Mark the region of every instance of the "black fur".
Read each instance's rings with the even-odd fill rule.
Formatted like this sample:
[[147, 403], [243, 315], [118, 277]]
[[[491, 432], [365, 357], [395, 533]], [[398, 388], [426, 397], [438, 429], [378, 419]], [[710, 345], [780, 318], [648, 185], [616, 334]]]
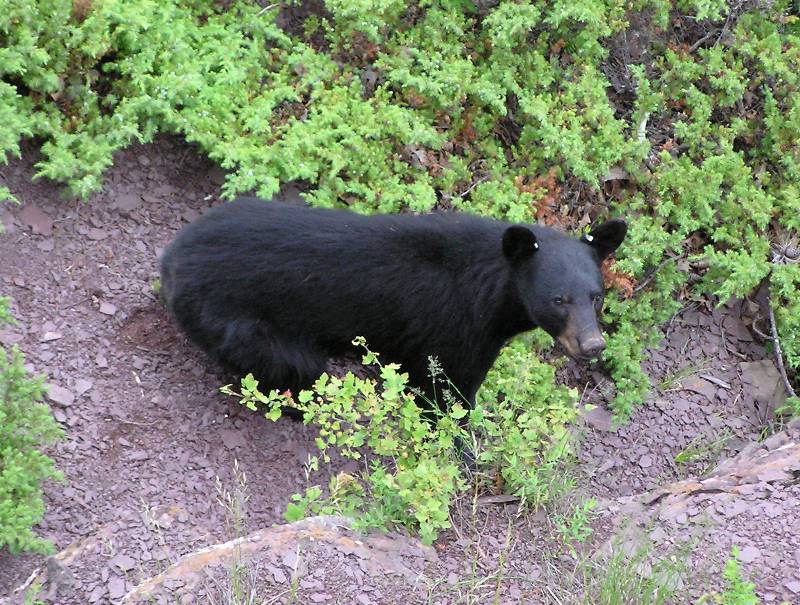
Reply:
[[[352, 351], [352, 338], [363, 335], [371, 349], [380, 353], [382, 360], [401, 363], [414, 385], [432, 394], [427, 357], [435, 356], [458, 391], [470, 404], [506, 340], [538, 325], [558, 338], [571, 320], [597, 330], [595, 295], [603, 292], [599, 266], [611, 235], [621, 240], [619, 226], [603, 227], [608, 233], [590, 244], [540, 226], [518, 226], [463, 214], [415, 216], [363, 216], [340, 210], [312, 209], [244, 197], [214, 209], [181, 231], [165, 251], [161, 261], [162, 291], [168, 309], [189, 337], [229, 369], [254, 373], [264, 387], [297, 390], [308, 386], [324, 371], [327, 358]], [[564, 314], [565, 304], [553, 307], [556, 296], [570, 301], [572, 311]]]

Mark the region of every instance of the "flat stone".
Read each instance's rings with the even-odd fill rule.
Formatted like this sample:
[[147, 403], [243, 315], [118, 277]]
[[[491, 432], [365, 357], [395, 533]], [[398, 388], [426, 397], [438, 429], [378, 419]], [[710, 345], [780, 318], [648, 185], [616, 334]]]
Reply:
[[747, 563], [752, 563], [753, 561], [761, 556], [760, 550], [753, 546], [746, 546], [740, 550], [739, 557], [738, 557], [742, 562]]
[[278, 584], [284, 584], [288, 581], [287, 577], [285, 573], [281, 568], [277, 566], [269, 565], [268, 570], [272, 575], [274, 582]]
[[44, 252], [52, 252], [54, 249], [54, 240], [51, 238], [47, 238], [38, 243], [37, 246], [38, 249]]
[[792, 476], [789, 472], [782, 469], [769, 469], [757, 475], [758, 480], [763, 482], [782, 481], [790, 479]]
[[0, 330], [0, 344], [2, 344], [9, 347], [20, 342], [24, 339], [24, 335], [10, 330]]
[[106, 302], [102, 302], [99, 308], [99, 312], [109, 316], [113, 316], [117, 311], [116, 306], [110, 303]]
[[131, 570], [135, 568], [136, 562], [133, 558], [129, 556], [124, 554], [120, 554], [111, 559], [110, 564], [120, 569], [121, 571], [126, 572]]
[[70, 407], [74, 402], [74, 396], [72, 392], [64, 388], [54, 384], [47, 384], [47, 399], [53, 403], [63, 407]]
[[614, 430], [613, 423], [613, 415], [603, 407], [597, 406], [588, 410], [584, 410], [581, 415], [586, 422], [593, 428], [597, 430], [609, 432]]
[[706, 380], [701, 378], [698, 376], [691, 376], [682, 380], [681, 383], [682, 388], [695, 392], [704, 396], [710, 401], [714, 402], [717, 388], [714, 385]]
[[53, 220], [37, 206], [28, 204], [19, 212], [19, 217], [23, 224], [31, 228], [33, 233], [38, 235], [51, 236], [53, 225]]
[[757, 401], [778, 406], [782, 405], [787, 396], [780, 374], [772, 361], [768, 359], [764, 359], [753, 362], [741, 362], [739, 366], [741, 373], [741, 379], [745, 386], [743, 390]]
[[98, 601], [103, 597], [104, 597], [107, 591], [105, 586], [97, 585], [88, 596], [88, 600], [90, 603], [94, 603]]
[[122, 598], [125, 594], [125, 580], [118, 576], [113, 576], [109, 581], [107, 585], [109, 595], [111, 599], [116, 600]]
[[48, 342], [60, 339], [63, 337], [63, 333], [56, 331], [49, 331], [44, 333], [40, 339], [40, 342]]
[[130, 211], [135, 209], [142, 204], [142, 198], [139, 194], [129, 193], [127, 194], [121, 194], [115, 198], [114, 203], [117, 208], [124, 211]]
[[76, 379], [74, 389], [78, 395], [82, 395], [94, 386], [92, 381], [84, 379]]
[[232, 449], [235, 447], [244, 447], [248, 444], [242, 432], [243, 431], [232, 429], [223, 429], [220, 431], [223, 443], [227, 449]]

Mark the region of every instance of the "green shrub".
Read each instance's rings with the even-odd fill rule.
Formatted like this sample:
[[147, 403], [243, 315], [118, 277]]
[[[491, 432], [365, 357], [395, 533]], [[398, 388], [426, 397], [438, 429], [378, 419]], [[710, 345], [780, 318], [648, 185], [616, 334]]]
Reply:
[[[258, 382], [250, 375], [242, 380], [240, 393], [233, 393], [228, 386], [222, 391], [240, 396], [240, 401], [255, 410], [258, 404], [267, 406], [267, 417], [274, 420], [281, 416], [281, 407], [291, 407], [303, 413], [303, 421], [320, 427], [316, 441], [322, 455], [310, 458], [309, 470], [316, 470], [321, 462], [328, 463], [331, 449], [348, 458], [359, 459], [363, 457], [361, 448], [368, 447], [370, 456], [362, 481], [343, 476], [334, 477], [330, 485], [330, 498], [323, 500], [320, 486], [309, 487], [304, 495], [296, 495], [287, 510], [287, 519], [291, 521], [304, 517], [308, 512], [321, 513], [335, 512], [353, 517], [363, 526], [386, 527], [396, 523], [417, 530], [427, 544], [434, 540], [438, 531], [449, 526], [449, 502], [463, 483], [453, 452], [460, 419], [466, 413], [463, 407], [455, 406], [449, 413], [441, 415], [435, 424], [425, 420], [411, 393], [406, 390], [407, 374], [401, 374], [396, 364], [379, 365], [381, 381], [359, 379], [349, 372], [343, 379], [322, 374], [311, 390], [301, 391], [295, 399], [277, 392], [262, 394], [258, 389]], [[378, 364], [376, 355], [367, 350], [364, 360], [365, 364]]]
[[[39, 450], [57, 439], [62, 434], [52, 417], [48, 406], [40, 402], [44, 392], [41, 378], [30, 378], [23, 365], [23, 356], [15, 346], [9, 352], [4, 347], [0, 355], [0, 548], [7, 547], [12, 554], [27, 551], [47, 552], [53, 547], [35, 534], [31, 528], [42, 519], [44, 512], [41, 483], [50, 478], [60, 479], [63, 475], [55, 469], [53, 461]], [[0, 297], [0, 325], [11, 320], [8, 308], [9, 300]]]
[[551, 482], [570, 446], [571, 436], [569, 428], [577, 415], [577, 391], [554, 384], [554, 367], [543, 362], [531, 352], [548, 341], [549, 337], [538, 335], [540, 342], [538, 346], [529, 338], [518, 338], [504, 349], [487, 378], [479, 394], [479, 404], [472, 413], [472, 424], [480, 439], [479, 463], [498, 473], [507, 491], [521, 497], [526, 504], [537, 505], [544, 503], [551, 495]]
[[[252, 374], [242, 380], [240, 393], [223, 386], [224, 393], [236, 396], [251, 409], [266, 407], [266, 416], [272, 420], [279, 418], [283, 406], [302, 411], [304, 423], [320, 427], [316, 442], [321, 454], [309, 459], [308, 474], [330, 461], [330, 450], [352, 459], [367, 457], [360, 476], [337, 475], [331, 478], [326, 495], [320, 485], [309, 486], [304, 494], [295, 494], [287, 508], [286, 517], [290, 522], [311, 514], [343, 514], [354, 518], [361, 527], [403, 526], [418, 532], [423, 542], [432, 543], [439, 531], [450, 526], [449, 508], [455, 496], [467, 486], [456, 451], [463, 444], [478, 443], [478, 467], [499, 471], [509, 492], [536, 503], [546, 502], [548, 474], [568, 446], [566, 428], [575, 415], [575, 393], [552, 385], [552, 368], [538, 361], [532, 366], [522, 347], [510, 347], [490, 377], [488, 402], [468, 411], [452, 393], [443, 393], [441, 404], [447, 402], [447, 412], [431, 412], [432, 402], [425, 406], [434, 419], [426, 418], [413, 393], [407, 387], [408, 376], [394, 364], [380, 365], [376, 354], [366, 349], [363, 339], [353, 341], [367, 350], [363, 362], [380, 368], [380, 381], [358, 378], [349, 372], [343, 379], [323, 374], [311, 390], [301, 391], [295, 398], [280, 392], [261, 393]], [[536, 410], [524, 408], [525, 399], [514, 399], [519, 394], [538, 397]]]
[[[43, 143], [38, 175], [64, 182], [72, 193], [84, 196], [97, 189], [115, 151], [135, 141], [150, 141], [157, 132], [177, 133], [229, 170], [224, 195], [253, 190], [270, 197], [284, 180], [301, 179], [312, 185], [305, 197], [316, 206], [346, 206], [361, 212], [391, 212], [454, 208], [516, 221], [540, 219], [543, 202], [558, 206], [548, 217], [566, 227], [582, 226], [585, 205], [630, 219], [630, 237], [618, 255], [618, 268], [639, 281], [673, 257], [633, 298], [610, 298], [605, 318], [612, 329], [605, 360], [618, 386], [614, 409], [623, 416], [647, 395], [648, 382], [640, 367], [644, 350], [658, 339], [657, 326], [676, 311], [676, 294], [686, 296], [686, 259], [703, 259], [708, 266], [695, 290], [720, 300], [746, 295], [766, 279], [771, 290], [782, 344], [792, 379], [800, 366], [800, 300], [797, 258], [775, 253], [781, 242], [797, 242], [800, 219], [800, 25], [790, 0], [732, 5], [724, 0], [606, 0], [502, 2], [484, 10], [462, 0], [410, 3], [391, 0], [328, 1], [291, 34], [275, 25], [279, 7], [267, 9], [248, 1], [197, 0], [175, 3], [132, 1], [10, 0], [0, 16], [0, 156], [19, 155], [19, 139], [35, 137]], [[607, 196], [600, 191], [604, 181], [624, 167], [629, 185]], [[635, 38], [642, 51], [634, 55], [627, 40]]]

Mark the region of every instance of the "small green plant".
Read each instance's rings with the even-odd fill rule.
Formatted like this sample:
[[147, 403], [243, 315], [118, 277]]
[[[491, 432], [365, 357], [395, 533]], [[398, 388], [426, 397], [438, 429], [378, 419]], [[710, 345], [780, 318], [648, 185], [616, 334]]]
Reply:
[[686, 567], [686, 556], [681, 553], [675, 553], [660, 557], [654, 557], [652, 543], [644, 539], [633, 546], [627, 546], [618, 538], [614, 538], [609, 554], [598, 554], [582, 562], [578, 568], [578, 577], [584, 599], [580, 601], [582, 605], [665, 605], [672, 602]]
[[363, 527], [387, 527], [397, 524], [418, 530], [422, 540], [430, 544], [441, 529], [449, 527], [449, 504], [453, 496], [464, 484], [453, 448], [460, 433], [459, 422], [467, 413], [459, 404], [439, 416], [435, 423], [427, 421], [411, 393], [406, 389], [408, 377], [394, 364], [381, 365], [362, 339], [355, 339], [354, 344], [365, 348], [364, 363], [378, 365], [381, 382], [359, 379], [349, 372], [343, 379], [322, 374], [311, 390], [300, 391], [296, 399], [277, 392], [262, 394], [252, 374], [242, 379], [242, 393], [235, 393], [227, 386], [222, 391], [239, 396], [241, 402], [254, 410], [260, 404], [267, 407], [267, 417], [274, 420], [280, 417], [282, 406], [294, 408], [303, 413], [303, 421], [320, 427], [316, 442], [321, 454], [310, 459], [309, 472], [316, 470], [321, 462], [329, 463], [332, 448], [347, 458], [362, 459], [366, 447], [368, 456], [361, 485], [343, 475], [332, 480], [329, 498], [323, 498], [321, 487], [309, 487], [303, 496], [296, 495], [287, 510], [287, 519], [295, 520], [309, 513], [338, 512], [352, 517]]
[[[233, 473], [234, 490], [228, 490], [218, 476], [215, 479], [216, 500], [225, 511], [226, 528], [229, 540], [236, 540], [245, 536], [246, 503], [250, 500], [246, 475], [235, 459]], [[227, 605], [243, 605], [254, 602], [257, 596], [255, 570], [248, 566], [242, 555], [240, 542], [234, 546], [232, 561], [228, 570], [228, 577], [224, 584], [220, 586], [221, 602]]]
[[364, 363], [378, 366], [381, 381], [359, 379], [351, 373], [340, 379], [323, 374], [311, 390], [301, 391], [295, 399], [276, 391], [262, 393], [252, 375], [242, 379], [240, 392], [234, 392], [228, 384], [222, 392], [240, 397], [240, 402], [254, 410], [264, 405], [268, 419], [280, 418], [282, 406], [291, 407], [302, 413], [304, 422], [320, 427], [316, 442], [321, 455], [311, 457], [307, 466], [308, 476], [329, 460], [329, 452], [334, 449], [347, 458], [365, 459], [362, 476], [338, 475], [331, 479], [326, 491], [319, 485], [308, 486], [304, 494], [294, 494], [285, 514], [292, 522], [310, 514], [341, 514], [352, 517], [363, 527], [386, 527], [401, 525], [417, 531], [424, 542], [432, 542], [440, 530], [450, 526], [449, 507], [455, 495], [467, 486], [457, 451], [462, 444], [478, 444], [477, 465], [502, 476], [509, 492], [521, 496], [526, 503], [539, 503], [546, 500], [550, 474], [568, 449], [566, 425], [575, 414], [573, 391], [552, 387], [551, 367], [532, 358], [521, 343], [509, 348], [491, 376], [483, 400], [491, 393], [498, 393], [496, 402], [480, 404], [469, 412], [446, 387], [441, 396], [447, 411], [441, 411], [436, 402], [427, 402], [423, 410], [407, 387], [407, 376], [394, 364], [379, 364], [377, 354], [368, 349], [362, 337], [353, 342], [365, 350]]
[[525, 336], [514, 341], [504, 349], [487, 378], [479, 394], [479, 405], [471, 413], [471, 426], [478, 436], [482, 451], [478, 461], [499, 473], [508, 492], [520, 496], [526, 504], [536, 508], [555, 495], [555, 484], [563, 477], [563, 464], [570, 449], [570, 426], [577, 414], [577, 391], [555, 384], [555, 368], [538, 358], [539, 347], [548, 345], [547, 341], [535, 343], [531, 337]]
[[704, 473], [719, 460], [720, 455], [726, 444], [732, 437], [732, 432], [726, 428], [721, 431], [718, 435], [709, 434], [705, 432], [695, 436], [686, 447], [681, 450], [674, 458], [675, 463], [679, 465], [698, 464], [702, 464], [702, 468], [699, 471], [700, 475]]
[[739, 561], [740, 550], [735, 545], [732, 549], [730, 558], [726, 561], [723, 573], [725, 588], [722, 593], [716, 593], [707, 594], [699, 599], [698, 604], [711, 603], [719, 605], [758, 605], [760, 601], [755, 593], [755, 585], [743, 577]]
[[[50, 552], [53, 546], [33, 532], [32, 527], [42, 519], [44, 512], [44, 503], [42, 495], [42, 483], [48, 479], [63, 479], [62, 475], [55, 467], [53, 460], [41, 452], [42, 448], [55, 442], [63, 434], [51, 415], [49, 407], [41, 401], [45, 391], [42, 378], [29, 376], [24, 366], [24, 357], [15, 345], [9, 352], [4, 347], [0, 352], [0, 548], [7, 547], [13, 555], [23, 551]], [[0, 324], [11, 321], [8, 298], [0, 298]]]
[[554, 516], [554, 524], [559, 533], [562, 540], [569, 549], [573, 556], [578, 556], [574, 547], [574, 543], [583, 543], [591, 536], [592, 530], [590, 519], [591, 513], [597, 505], [597, 501], [593, 497], [575, 506], [571, 514], [567, 516], [561, 515]]
[[22, 603], [25, 605], [43, 605], [46, 603], [38, 597], [42, 591], [42, 583], [38, 581], [35, 582], [25, 590]]
[[792, 418], [800, 417], [800, 397], [790, 397], [785, 401], [783, 405], [776, 409], [776, 415]]

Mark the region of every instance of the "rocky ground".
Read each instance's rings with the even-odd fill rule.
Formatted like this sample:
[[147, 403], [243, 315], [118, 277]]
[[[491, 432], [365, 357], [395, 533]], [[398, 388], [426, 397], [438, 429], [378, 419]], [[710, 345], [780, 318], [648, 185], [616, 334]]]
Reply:
[[[34, 151], [0, 170], [0, 185], [7, 184], [23, 204], [0, 209], [7, 232], [0, 240], [0, 294], [11, 296], [19, 324], [0, 332], [1, 343], [20, 345], [31, 369], [48, 377], [51, 408], [67, 436], [52, 452], [67, 481], [47, 486], [47, 515], [38, 530], [62, 551], [55, 557], [0, 555], [0, 603], [21, 601], [24, 586], [42, 579], [40, 598], [52, 603], [177, 602], [238, 603], [228, 592], [231, 584], [251, 587], [262, 603], [596, 603], [618, 548], [637, 551], [648, 545], [652, 553], [640, 571], [651, 578], [660, 561], [680, 561], [681, 602], [689, 602], [722, 585], [721, 569], [734, 544], [741, 549], [742, 566], [765, 603], [800, 603], [800, 541], [793, 527], [799, 506], [796, 430], [790, 429], [753, 446], [772, 431], [772, 411], [780, 391], [775, 367], [752, 326], [760, 321], [758, 305], [739, 300], [717, 309], [696, 301], [665, 326], [662, 346], [650, 352], [647, 370], [653, 379], [653, 396], [619, 429], [604, 406], [611, 388], [603, 374], [567, 363], [559, 374], [599, 406], [584, 415], [575, 469], [582, 487], [561, 502], [563, 512], [589, 496], [600, 502], [589, 518], [594, 533], [582, 543], [565, 546], [554, 523], [558, 510], [519, 514], [515, 503], [465, 499], [454, 508], [454, 528], [429, 549], [402, 535], [357, 537], [342, 520], [320, 519], [277, 529], [289, 496], [308, 485], [304, 464], [314, 448], [314, 430], [284, 419], [274, 424], [244, 411], [218, 392], [219, 385], [229, 381], [175, 331], [152, 292], [158, 254], [179, 228], [219, 201], [223, 172], [183, 144], [163, 139], [119, 153], [101, 192], [85, 203], [60, 199], [58, 189], [46, 182], [32, 182]], [[242, 530], [234, 532], [219, 487], [235, 494], [242, 479], [235, 466], [246, 475], [248, 499]], [[723, 460], [714, 484], [697, 483]], [[246, 560], [245, 570], [230, 581], [232, 562]], [[225, 544], [238, 532], [250, 537], [239, 544]]]

